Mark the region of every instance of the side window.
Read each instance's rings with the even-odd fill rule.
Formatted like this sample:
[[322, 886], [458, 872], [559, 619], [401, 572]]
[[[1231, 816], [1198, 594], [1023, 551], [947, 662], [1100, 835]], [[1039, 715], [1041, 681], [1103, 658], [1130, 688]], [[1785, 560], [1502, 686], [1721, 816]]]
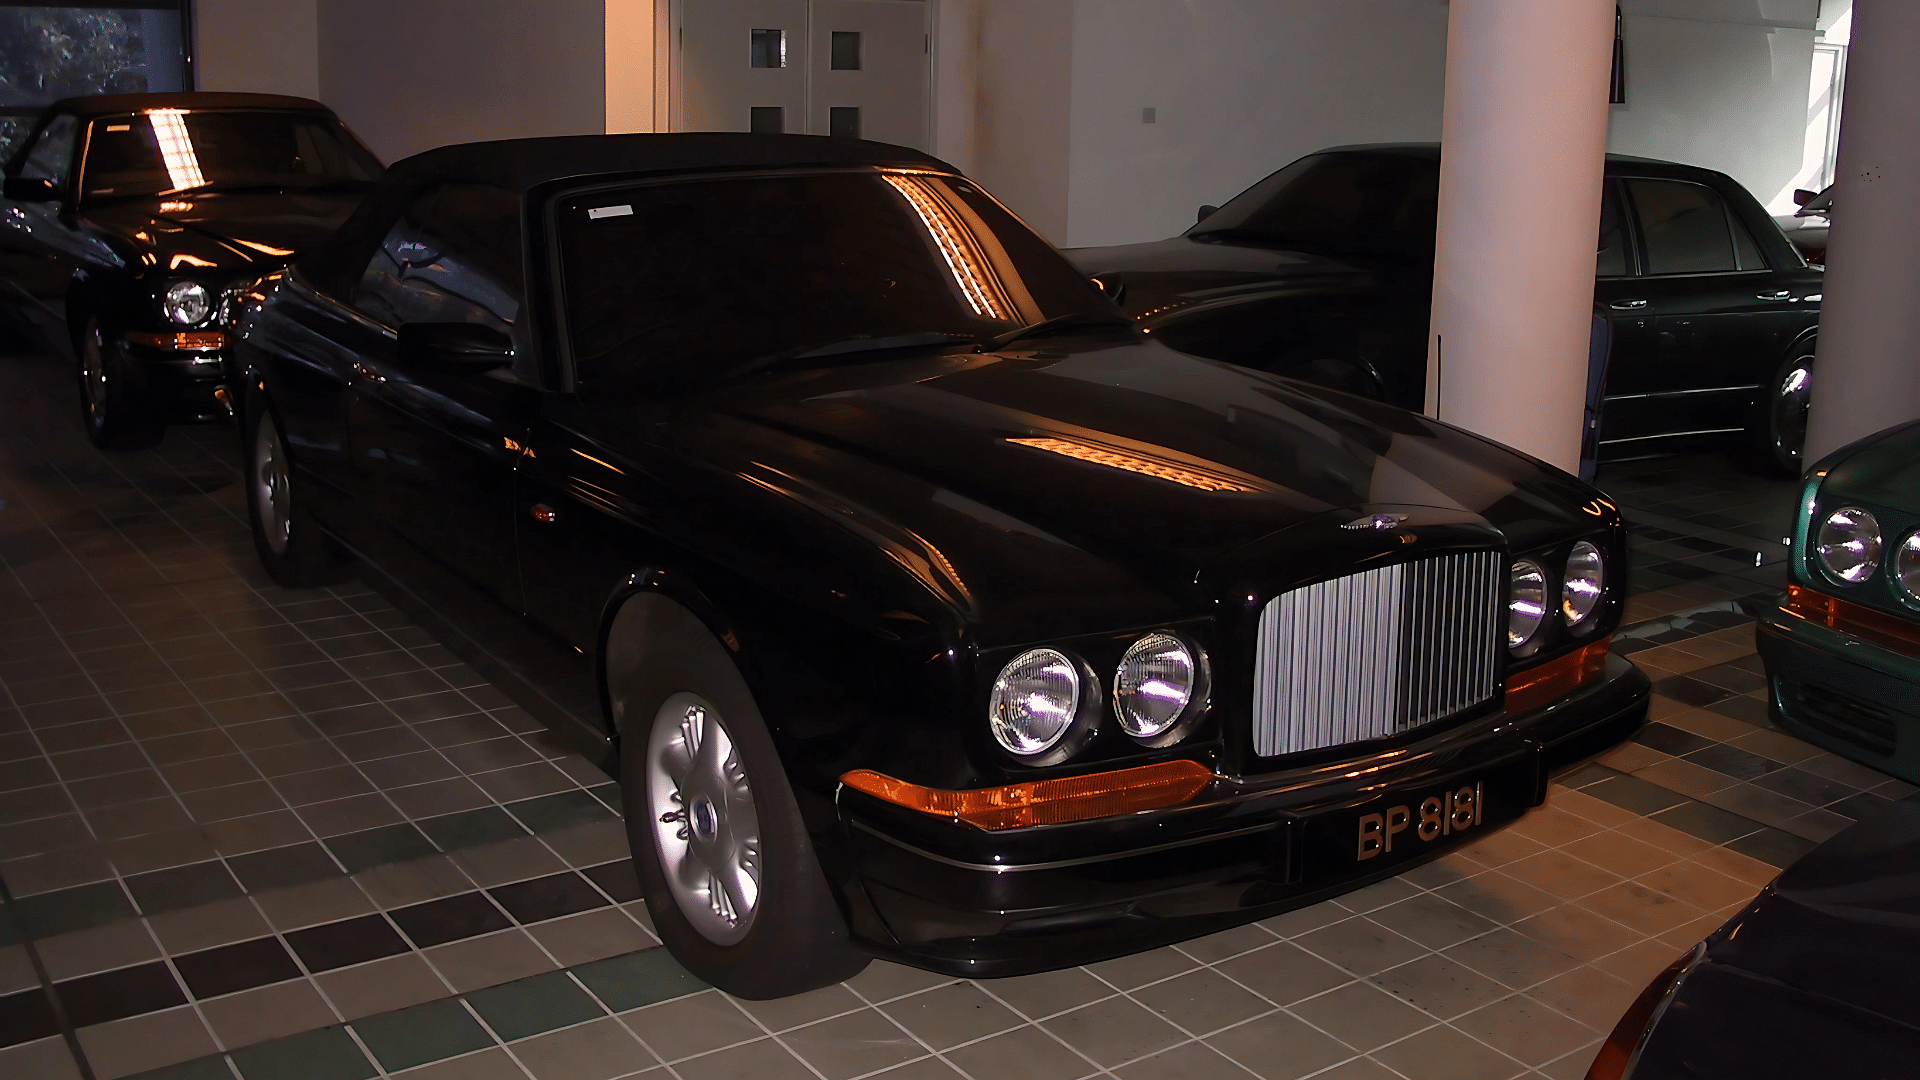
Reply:
[[50, 122], [37, 139], [22, 164], [20, 176], [52, 179], [58, 188], [64, 190], [71, 163], [76, 123], [72, 116], [63, 114]]
[[410, 203], [366, 265], [353, 291], [352, 306], [389, 327], [426, 322], [469, 322], [490, 325], [512, 335], [520, 317], [524, 290], [521, 259], [521, 219], [519, 198], [510, 191], [485, 185], [456, 183], [437, 186]]
[[1732, 211], [1729, 206], [1729, 218], [1735, 242], [1737, 264], [1740, 270], [1764, 270], [1769, 268], [1754, 238], [1746, 227]]
[[1731, 219], [1719, 195], [1706, 186], [1688, 182], [1648, 179], [1627, 180], [1644, 239], [1649, 275], [1726, 272], [1741, 269], [1736, 253]]
[[1598, 277], [1618, 277], [1627, 275], [1626, 237], [1615, 184], [1609, 179], [1604, 185], [1599, 231], [1596, 273]]

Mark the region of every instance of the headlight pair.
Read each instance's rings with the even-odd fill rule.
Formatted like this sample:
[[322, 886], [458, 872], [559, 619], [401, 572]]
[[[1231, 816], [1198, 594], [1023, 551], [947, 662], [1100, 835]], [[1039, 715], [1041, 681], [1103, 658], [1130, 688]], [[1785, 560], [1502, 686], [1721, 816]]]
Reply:
[[[1603, 599], [1606, 573], [1604, 556], [1593, 542], [1582, 541], [1575, 544], [1569, 553], [1559, 580], [1559, 618], [1569, 629], [1579, 632], [1589, 626]], [[1533, 558], [1515, 560], [1510, 569], [1509, 605], [1507, 643], [1510, 651], [1520, 652], [1536, 641], [1550, 614], [1549, 579], [1546, 570]]]
[[[1077, 728], [1086, 736], [1094, 725], [1080, 722], [1099, 695], [1098, 677], [1084, 664], [1053, 648], [1041, 648], [1025, 651], [1003, 667], [990, 691], [988, 713], [990, 728], [998, 745], [1023, 758], [1038, 759], [1070, 746], [1069, 737]], [[1209, 671], [1204, 651], [1172, 633], [1157, 631], [1135, 641], [1124, 654], [1114, 674], [1113, 709], [1121, 729], [1134, 739], [1152, 747], [1178, 739], [1182, 723], [1205, 707], [1209, 690]]]
[[[1878, 569], [1884, 553], [1884, 537], [1878, 520], [1870, 511], [1857, 507], [1842, 507], [1831, 512], [1822, 523], [1815, 537], [1814, 555], [1821, 568], [1839, 585], [1857, 585], [1869, 580]], [[1897, 591], [1906, 601], [1920, 603], [1920, 530], [1914, 530], [1896, 548], [1890, 573]]]
[[170, 285], [162, 295], [162, 311], [171, 322], [184, 326], [198, 326], [206, 322], [213, 313], [214, 301], [212, 293], [201, 283], [194, 281], [177, 281]]

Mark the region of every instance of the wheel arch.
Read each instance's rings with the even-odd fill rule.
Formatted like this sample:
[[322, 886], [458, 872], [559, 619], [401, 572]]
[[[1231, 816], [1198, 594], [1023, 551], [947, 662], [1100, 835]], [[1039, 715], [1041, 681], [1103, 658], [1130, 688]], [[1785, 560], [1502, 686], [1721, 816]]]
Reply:
[[[678, 605], [692, 613], [734, 658], [742, 655], [742, 638], [732, 621], [686, 572], [660, 567], [638, 569], [624, 577], [603, 606], [597, 643], [595, 666], [604, 722], [611, 737], [620, 739], [625, 726], [616, 689], [636, 671], [644, 647], [645, 623], [649, 597]], [[748, 666], [735, 663], [757, 699], [760, 688], [754, 685]]]

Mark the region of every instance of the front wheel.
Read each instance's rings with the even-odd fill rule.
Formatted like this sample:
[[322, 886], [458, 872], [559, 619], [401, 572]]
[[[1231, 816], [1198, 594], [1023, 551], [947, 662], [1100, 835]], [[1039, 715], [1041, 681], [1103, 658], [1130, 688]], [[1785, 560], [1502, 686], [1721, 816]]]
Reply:
[[250, 523], [257, 553], [263, 567], [276, 582], [286, 587], [306, 587], [326, 584], [338, 578], [342, 563], [330, 539], [313, 522], [306, 501], [305, 484], [296, 476], [272, 410], [264, 400], [258, 400], [249, 412], [248, 437], [243, 447]]
[[156, 445], [164, 434], [165, 425], [152, 418], [142, 406], [129, 377], [126, 358], [110, 345], [98, 318], [88, 317], [76, 343], [79, 401], [84, 429], [89, 439], [96, 446], [105, 449], [139, 449]]
[[622, 777], [629, 839], [654, 925], [671, 953], [693, 974], [735, 996], [754, 1000], [783, 997], [837, 982], [863, 970], [868, 960], [851, 946], [845, 922], [827, 887], [781, 762], [748, 688], [722, 645], [692, 613], [662, 596], [643, 595], [630, 602], [615, 630], [641, 650], [632, 673], [619, 695], [618, 713], [622, 718]]
[[1756, 456], [1762, 470], [1778, 476], [1798, 478], [1804, 470], [1804, 450], [1815, 356], [1814, 343], [1810, 340], [1790, 351], [1778, 367], [1771, 381], [1763, 386], [1761, 396], [1755, 406], [1757, 414], [1750, 423], [1750, 432], [1756, 443]]

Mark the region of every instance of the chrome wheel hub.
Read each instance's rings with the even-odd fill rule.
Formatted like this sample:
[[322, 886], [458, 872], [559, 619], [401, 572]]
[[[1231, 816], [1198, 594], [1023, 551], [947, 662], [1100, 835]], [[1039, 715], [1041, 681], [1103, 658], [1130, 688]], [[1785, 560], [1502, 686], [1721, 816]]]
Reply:
[[260, 419], [253, 450], [252, 489], [262, 529], [270, 549], [277, 554], [284, 553], [290, 534], [290, 511], [291, 491], [285, 458], [277, 428], [270, 413], [264, 413]]
[[1780, 379], [1774, 390], [1770, 407], [1772, 411], [1772, 433], [1776, 448], [1788, 459], [1798, 461], [1801, 457], [1805, 439], [1810, 398], [1812, 356], [1797, 359]]
[[752, 789], [731, 737], [717, 709], [700, 695], [681, 693], [669, 697], [654, 718], [647, 747], [644, 782], [660, 867], [678, 909], [701, 936], [716, 945], [732, 945], [743, 939], [751, 927], [761, 893], [761, 841]]

